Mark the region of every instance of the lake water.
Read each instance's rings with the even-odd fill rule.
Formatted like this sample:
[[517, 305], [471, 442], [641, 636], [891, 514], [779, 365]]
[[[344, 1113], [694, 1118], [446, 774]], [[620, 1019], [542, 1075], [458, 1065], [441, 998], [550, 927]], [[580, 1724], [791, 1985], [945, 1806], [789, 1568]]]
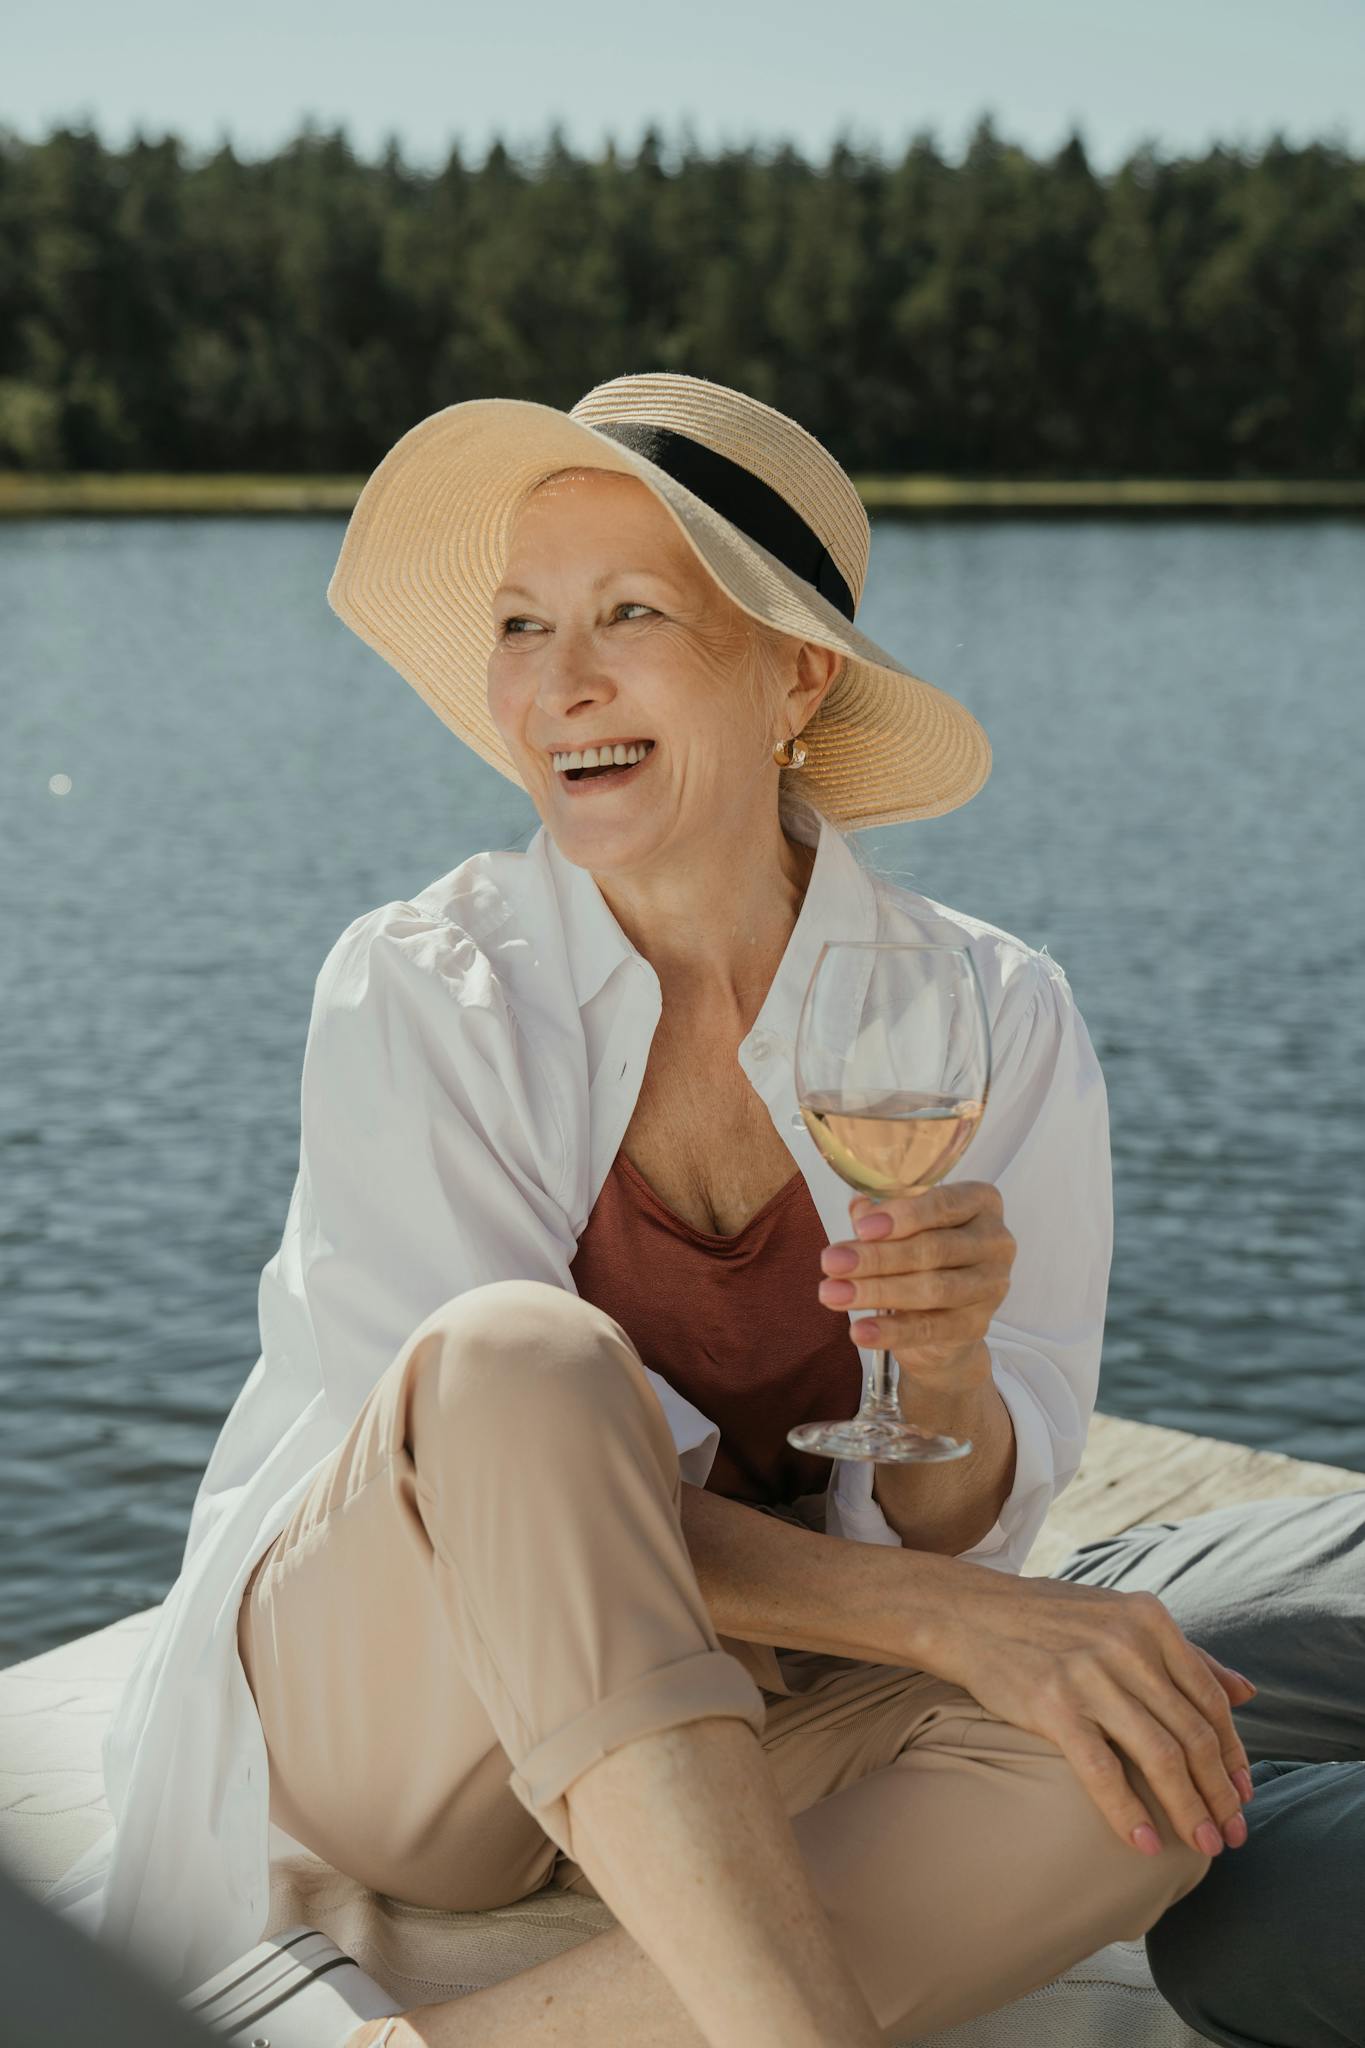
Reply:
[[[0, 790], [5, 810], [0, 905], [4, 1058], [0, 1062], [0, 1663], [40, 1651], [161, 1599], [178, 1570], [191, 1503], [220, 1422], [257, 1356], [256, 1283], [278, 1242], [297, 1165], [299, 1073], [314, 976], [336, 935], [363, 909], [411, 894], [478, 848], [525, 846], [538, 821], [528, 799], [459, 744], [402, 680], [334, 618], [324, 600], [342, 520], [29, 521], [0, 526]], [[979, 715], [995, 747], [995, 772], [978, 798], [949, 818], [854, 836], [860, 855], [934, 897], [1046, 946], [1067, 970], [1108, 1079], [1118, 1227], [1100, 1403], [1108, 1411], [1365, 1469], [1365, 936], [1360, 873], [1365, 793], [1365, 522], [1095, 520], [878, 523], [860, 624]]]

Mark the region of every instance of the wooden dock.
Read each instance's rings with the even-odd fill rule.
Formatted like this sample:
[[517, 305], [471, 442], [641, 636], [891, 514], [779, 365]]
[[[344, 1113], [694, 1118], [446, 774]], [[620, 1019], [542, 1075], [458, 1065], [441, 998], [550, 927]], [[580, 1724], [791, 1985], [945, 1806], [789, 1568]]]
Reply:
[[1303, 1461], [1213, 1438], [1099, 1414], [1093, 1418], [1080, 1470], [1053, 1507], [1023, 1570], [1028, 1575], [1048, 1575], [1078, 1546], [1148, 1521], [1182, 1519], [1232, 1503], [1295, 1496], [1314, 1496], [1365, 1489], [1365, 1471]]

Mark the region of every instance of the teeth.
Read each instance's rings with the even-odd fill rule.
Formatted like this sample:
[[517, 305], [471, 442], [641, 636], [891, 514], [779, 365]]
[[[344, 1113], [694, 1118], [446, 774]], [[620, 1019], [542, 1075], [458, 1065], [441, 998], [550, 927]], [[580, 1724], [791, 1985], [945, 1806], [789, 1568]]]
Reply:
[[630, 765], [643, 758], [653, 746], [653, 741], [627, 745], [623, 743], [603, 747], [552, 753], [552, 763], [556, 772], [564, 772], [571, 769], [604, 765]]

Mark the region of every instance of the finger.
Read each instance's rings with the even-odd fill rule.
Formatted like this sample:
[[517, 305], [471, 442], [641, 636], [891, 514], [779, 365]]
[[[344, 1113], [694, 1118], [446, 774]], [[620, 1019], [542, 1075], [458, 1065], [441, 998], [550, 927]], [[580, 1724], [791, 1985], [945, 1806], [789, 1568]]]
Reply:
[[[1227, 1689], [1214, 1674], [1223, 1668], [1188, 1640], [1165, 1604], [1154, 1596], [1132, 1595], [1128, 1618], [1139, 1617], [1146, 1640], [1128, 1638], [1129, 1669], [1123, 1672], [1125, 1682], [1183, 1739], [1193, 1743], [1200, 1757], [1207, 1759], [1216, 1740], [1220, 1767], [1199, 1778], [1221, 1827], [1230, 1816], [1224, 1810], [1220, 1775], [1226, 1775], [1239, 1804], [1249, 1795], [1233, 1776], [1244, 1772], [1246, 1786], [1250, 1783], [1249, 1760], [1232, 1718], [1232, 1703]], [[1152, 1635], [1159, 1647], [1169, 1685], [1152, 1671], [1149, 1642]], [[1205, 1728], [1193, 1727], [1179, 1699], [1188, 1702]]]
[[877, 1342], [884, 1347], [908, 1352], [927, 1347], [955, 1350], [982, 1337], [989, 1321], [977, 1307], [951, 1311], [878, 1313], [864, 1310], [857, 1325], [859, 1329], [875, 1326]]
[[1236, 1708], [1248, 1703], [1258, 1690], [1254, 1682], [1244, 1674], [1222, 1663], [1200, 1645], [1190, 1644], [1208, 1667], [1216, 1681], [1228, 1696], [1231, 1705]]
[[[993, 1306], [1003, 1299], [1010, 1279], [1007, 1267], [973, 1264], [927, 1272], [842, 1275], [827, 1276], [833, 1288], [821, 1282], [821, 1299], [827, 1299], [832, 1291], [840, 1296], [835, 1305], [843, 1307], [867, 1307], [875, 1313], [924, 1313], [969, 1307], [989, 1301]], [[852, 1294], [844, 1294], [843, 1288], [852, 1288]]]
[[[1182, 1737], [1149, 1710], [1144, 1702], [1102, 1670], [1096, 1673], [1089, 1704], [1104, 1734], [1137, 1764], [1160, 1801], [1175, 1831], [1191, 1848], [1204, 1855], [1219, 1854], [1224, 1846], [1222, 1831], [1197, 1780], [1197, 1773], [1208, 1771], [1207, 1753], [1195, 1760]], [[1239, 1807], [1231, 1784], [1227, 1785], [1234, 1804], [1228, 1815]], [[1216, 1740], [1212, 1752], [1217, 1758]]]
[[[1238, 1800], [1238, 1811], [1249, 1795], [1250, 1770], [1247, 1752], [1233, 1721], [1229, 1694], [1216, 1678], [1206, 1658], [1185, 1638], [1177, 1655], [1168, 1656], [1167, 1664], [1174, 1680], [1205, 1724], [1212, 1729], [1219, 1746], [1220, 1762]], [[1232, 1817], [1215, 1808], [1215, 1816], [1222, 1827]]]
[[[1229, 1698], [1163, 1603], [1151, 1596], [1133, 1595], [1127, 1615], [1141, 1622], [1141, 1634], [1118, 1638], [1119, 1680], [1183, 1744], [1191, 1774], [1221, 1832], [1239, 1817], [1244, 1795], [1232, 1773], [1249, 1772], [1247, 1756], [1232, 1720]], [[1245, 1835], [1238, 1826], [1224, 1839], [1240, 1847]], [[1158, 1652], [1161, 1664], [1153, 1664], [1153, 1649]]]
[[1065, 1721], [1050, 1733], [1084, 1789], [1120, 1840], [1129, 1846], [1153, 1854], [1152, 1843], [1161, 1846], [1158, 1818], [1137, 1795], [1124, 1772], [1120, 1759], [1100, 1728], [1090, 1721], [1078, 1719]]
[[[1240, 1743], [1235, 1741], [1235, 1754], [1225, 1754], [1225, 1737], [1217, 1721], [1195, 1705], [1174, 1679], [1149, 1706], [1149, 1712], [1182, 1743], [1189, 1773], [1221, 1835], [1233, 1823], [1233, 1836], [1224, 1836], [1235, 1847], [1245, 1838], [1235, 1829], [1241, 1813], [1242, 1799], [1231, 1772], [1245, 1768]], [[1222, 1710], [1226, 1713], [1226, 1699], [1216, 1687]]]
[[[854, 1198], [854, 1228], [861, 1235], [860, 1226], [880, 1215], [890, 1216], [892, 1226], [888, 1236], [905, 1237], [925, 1229], [959, 1226], [968, 1221], [986, 1206], [999, 1208], [999, 1192], [991, 1183], [971, 1181], [942, 1182], [936, 1187], [905, 1195], [890, 1195], [874, 1203], [868, 1198]], [[855, 1209], [857, 1199], [868, 1199], [866, 1210]]]
[[856, 1271], [861, 1275], [915, 1272], [955, 1268], [983, 1262], [1011, 1264], [1014, 1240], [995, 1219], [980, 1215], [957, 1227], [925, 1229], [910, 1236], [891, 1236], [878, 1240], [856, 1239], [852, 1244], [838, 1248], [853, 1250], [857, 1259]]
[[[1204, 1673], [1226, 1702], [1229, 1724], [1236, 1735], [1235, 1723], [1231, 1722], [1231, 1711], [1247, 1702], [1256, 1695], [1257, 1687], [1243, 1674], [1222, 1664], [1203, 1648], [1186, 1640], [1186, 1647], [1196, 1660], [1199, 1668], [1193, 1681], [1201, 1687], [1204, 1683]], [[1206, 1694], [1190, 1695], [1202, 1701]]]

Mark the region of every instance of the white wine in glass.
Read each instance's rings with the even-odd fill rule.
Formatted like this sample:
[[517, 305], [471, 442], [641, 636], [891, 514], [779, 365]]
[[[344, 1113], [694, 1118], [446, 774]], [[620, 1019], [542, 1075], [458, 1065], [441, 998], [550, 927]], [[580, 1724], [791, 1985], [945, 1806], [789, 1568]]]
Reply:
[[[830, 941], [822, 946], [801, 1010], [795, 1054], [795, 1086], [801, 1117], [825, 1159], [846, 1182], [875, 1201], [929, 1187], [943, 1178], [964, 1154], [980, 1123], [988, 1099], [991, 1065], [989, 1016], [979, 978], [967, 949], [934, 943]], [[856, 1417], [803, 1424], [786, 1433], [789, 1445], [816, 1455], [874, 1462], [940, 1462], [969, 1454], [971, 1442], [916, 1427], [900, 1413], [898, 1362], [888, 1349], [877, 1350]], [[859, 1306], [858, 1314], [875, 1314], [871, 1304]]]

